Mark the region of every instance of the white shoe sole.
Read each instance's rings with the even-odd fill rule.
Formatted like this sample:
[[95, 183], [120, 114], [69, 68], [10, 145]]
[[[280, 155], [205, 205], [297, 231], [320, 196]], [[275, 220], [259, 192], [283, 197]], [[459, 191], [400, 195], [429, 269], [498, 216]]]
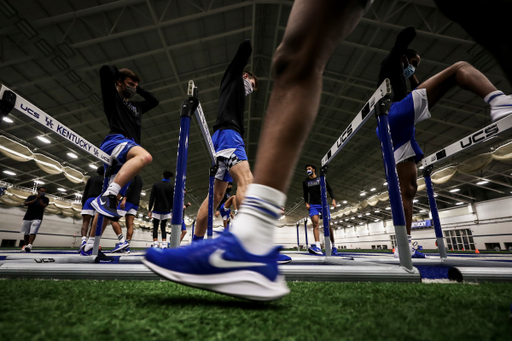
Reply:
[[278, 275], [275, 281], [270, 281], [265, 277], [253, 271], [244, 270], [234, 271], [228, 274], [202, 275], [196, 275], [186, 274], [169, 270], [161, 267], [143, 259], [142, 262], [150, 269], [159, 275], [171, 281], [193, 287], [207, 290], [234, 297], [257, 301], [269, 301], [276, 300], [288, 294], [290, 291], [285, 282], [284, 276]]
[[115, 248], [110, 252], [114, 253], [119, 252], [127, 248], [128, 246], [128, 244], [127, 244], [123, 245], [124, 246], [117, 248]]
[[322, 255], [322, 256], [324, 255], [323, 252], [317, 252], [313, 250], [310, 251], [310, 249], [308, 249], [308, 252], [314, 254], [318, 255]]

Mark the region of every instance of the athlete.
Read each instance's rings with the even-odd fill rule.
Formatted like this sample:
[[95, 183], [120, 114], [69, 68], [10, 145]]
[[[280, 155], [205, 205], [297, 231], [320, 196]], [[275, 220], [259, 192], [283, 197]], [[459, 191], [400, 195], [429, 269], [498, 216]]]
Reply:
[[149, 201], [148, 214], [149, 219], [153, 219], [153, 243], [152, 247], [157, 248], [158, 246], [158, 230], [159, 224], [161, 229], [161, 240], [160, 248], [167, 248], [166, 229], [167, 220], [171, 218], [171, 214], [173, 203], [174, 187], [170, 180], [173, 175], [172, 171], [164, 171], [162, 175], [163, 176], [162, 180], [154, 184], [152, 188]]
[[45, 208], [49, 205], [49, 200], [46, 196], [46, 188], [41, 186], [37, 188], [37, 194], [29, 196], [24, 202], [24, 206], [27, 206], [27, 210], [24, 216], [21, 231], [24, 235], [24, 245], [20, 251], [31, 252], [33, 244], [43, 219]]
[[[117, 168], [109, 179], [109, 185], [106, 191], [96, 198], [92, 203], [95, 210], [102, 215], [114, 221], [118, 220], [120, 216], [117, 212], [117, 196], [122, 188], [126, 186], [142, 169], [151, 163], [152, 157], [145, 149], [140, 146], [141, 136], [142, 115], [157, 106], [159, 102], [151, 93], [144, 90], [139, 86], [140, 78], [132, 71], [128, 69], [118, 70], [114, 65], [103, 65], [100, 70], [101, 87], [104, 111], [109, 122], [110, 132], [100, 145], [100, 149], [117, 161]], [[138, 93], [145, 101], [135, 101], [131, 100]]]
[[[260, 138], [254, 171], [254, 181], [247, 189], [244, 200], [230, 230], [217, 238], [177, 249], [169, 249], [164, 252], [150, 250], [143, 261], [149, 268], [163, 277], [178, 283], [231, 296], [260, 301], [271, 301], [282, 297], [290, 291], [277, 267], [279, 247], [273, 247], [275, 226], [279, 218], [280, 209], [284, 204], [293, 173], [301, 151], [318, 111], [322, 88], [322, 74], [328, 60], [339, 43], [351, 33], [372, 1], [368, 0], [348, 0], [344, 1], [322, 0], [295, 0], [288, 21], [282, 41], [273, 57], [274, 84]], [[495, 34], [508, 24], [508, 11], [500, 11], [501, 6], [490, 6], [482, 1], [471, 8], [464, 1], [436, 0], [437, 3], [446, 2], [446, 7], [461, 14], [454, 14], [459, 18], [467, 15], [468, 19], [459, 19], [469, 28], [482, 31], [481, 36], [488, 36], [490, 42], [499, 41], [492, 49], [503, 58], [498, 58], [505, 70], [512, 70], [512, 64], [509, 60], [510, 42]], [[484, 8], [485, 18], [490, 24], [486, 27], [481, 25], [477, 13]], [[502, 20], [493, 22], [495, 10]], [[500, 1], [491, 1], [499, 5]]]
[[[223, 197], [229, 182], [234, 180], [237, 184], [238, 200], [243, 200], [244, 194], [247, 187], [253, 180], [247, 157], [243, 140], [244, 126], [245, 97], [249, 95], [258, 88], [258, 80], [254, 74], [244, 69], [252, 52], [252, 46], [248, 39], [240, 44], [236, 54], [225, 72], [220, 85], [220, 92], [217, 121], [214, 125], [214, 132], [212, 139], [219, 162], [218, 172], [215, 176], [214, 189], [214, 207], [218, 207], [219, 203]], [[203, 240], [207, 228], [208, 196], [198, 210], [195, 232], [192, 238], [192, 242]]]
[[81, 244], [78, 250], [78, 254], [83, 249], [87, 242], [87, 238], [89, 227], [96, 212], [90, 203], [97, 198], [96, 197], [100, 195], [102, 190], [104, 178], [104, 166], [99, 166], [96, 171], [98, 175], [90, 177], [87, 181], [84, 191], [82, 195], [82, 209], [81, 213], [83, 220], [81, 232], [82, 240]]
[[[187, 232], [186, 228], [185, 219], [185, 210], [192, 205], [191, 204], [189, 201], [188, 203], [183, 205], [182, 226], [180, 240], [180, 244]], [[184, 191], [184, 195], [186, 195], [186, 188]]]
[[[324, 255], [321, 248], [319, 229], [319, 222], [322, 211], [322, 207], [320, 183], [320, 178], [316, 174], [316, 167], [308, 163], [305, 167], [308, 177], [303, 182], [303, 186], [304, 202], [306, 203], [306, 207], [309, 211], [309, 215], [313, 225], [313, 232], [315, 240], [315, 244], [312, 244], [308, 249], [309, 253], [320, 255]], [[329, 224], [330, 234], [330, 238], [332, 246], [332, 250], [331, 254], [334, 256], [339, 255], [335, 246], [334, 235], [332, 227]], [[336, 201], [334, 197], [334, 194], [328, 182], [326, 180], [326, 188], [332, 200], [332, 206], [336, 207]], [[329, 213], [329, 222], [330, 220], [330, 210]]]
[[[420, 84], [415, 75], [416, 68], [420, 65], [421, 58], [416, 51], [408, 47], [416, 35], [414, 27], [407, 27], [398, 34], [395, 44], [388, 55], [381, 64], [379, 76], [379, 85], [386, 77], [390, 79], [394, 94], [393, 102], [389, 111], [389, 123], [404, 210], [411, 255], [415, 258], [425, 258], [425, 256], [413, 247], [411, 239], [411, 229], [413, 210], [413, 202], [417, 188], [417, 172], [416, 163], [420, 161], [424, 155], [415, 139], [415, 124], [430, 118], [430, 111], [441, 98], [451, 89], [456, 86], [468, 90], [481, 97], [486, 103], [490, 104], [490, 114], [493, 121], [499, 120], [512, 112], [512, 96], [508, 96], [496, 88], [482, 73], [466, 62], [458, 62]], [[412, 91], [408, 93], [406, 82], [408, 78]], [[396, 247], [394, 257], [399, 257], [399, 251]]]
[[[127, 229], [126, 238], [125, 242], [119, 242], [111, 252], [118, 252], [122, 251], [128, 253], [130, 253], [129, 247], [133, 236], [134, 228], [134, 220], [137, 214], [139, 208], [141, 192], [143, 186], [143, 182], [141, 177], [138, 174], [131, 182], [122, 200], [119, 204], [117, 209], [120, 216], [124, 216]], [[111, 223], [115, 231], [121, 229], [119, 222], [111, 221]]]
[[226, 202], [221, 204], [219, 208], [219, 212], [223, 220], [223, 225], [225, 230], [228, 231], [229, 229], [229, 224], [230, 220], [234, 218], [234, 215], [230, 208], [231, 208], [232, 205], [235, 211], [239, 210], [238, 209], [236, 205], [236, 195], [231, 195], [226, 201]]

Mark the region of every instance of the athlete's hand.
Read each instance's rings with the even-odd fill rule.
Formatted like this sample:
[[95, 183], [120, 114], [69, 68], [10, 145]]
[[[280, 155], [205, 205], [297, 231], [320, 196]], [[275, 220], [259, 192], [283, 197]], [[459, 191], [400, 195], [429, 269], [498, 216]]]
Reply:
[[121, 209], [125, 209], [126, 199], [123, 199], [120, 204]]
[[215, 217], [219, 217], [220, 213], [221, 212], [217, 211], [215, 213]]
[[336, 204], [337, 206], [336, 201], [334, 198], [332, 201], [332, 205], [335, 209], [337, 207]]
[[152, 213], [150, 210], [148, 213], [148, 218], [151, 219], [152, 219]]
[[310, 207], [309, 203], [306, 203], [306, 207], [309, 211]]

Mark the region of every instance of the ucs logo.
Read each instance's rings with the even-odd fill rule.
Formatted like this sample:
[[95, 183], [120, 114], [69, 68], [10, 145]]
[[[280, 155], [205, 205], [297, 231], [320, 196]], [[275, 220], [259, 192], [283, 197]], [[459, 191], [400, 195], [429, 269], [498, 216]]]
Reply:
[[40, 114], [34, 111], [30, 108], [28, 107], [24, 107], [22, 103], [20, 103], [20, 106], [22, 110], [33, 116], [38, 119], [39, 119], [40, 115]]
[[460, 144], [462, 148], [466, 148], [490, 137], [497, 134], [499, 131], [497, 124], [494, 124], [488, 127], [487, 127], [460, 141]]
[[56, 261], [52, 258], [42, 258], [40, 259], [34, 259], [36, 263], [51, 263]]

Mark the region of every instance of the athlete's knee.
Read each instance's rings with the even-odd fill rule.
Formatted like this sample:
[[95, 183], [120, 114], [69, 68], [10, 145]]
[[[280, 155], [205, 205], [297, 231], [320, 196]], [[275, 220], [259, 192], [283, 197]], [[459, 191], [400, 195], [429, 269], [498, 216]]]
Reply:
[[415, 182], [410, 182], [401, 187], [401, 193], [403, 198], [408, 201], [412, 201], [414, 198], [416, 194], [417, 190], [417, 183]]
[[148, 152], [144, 152], [139, 156], [141, 160], [144, 165], [145, 166], [149, 165], [152, 161], [153, 160], [152, 156]]
[[272, 74], [276, 81], [282, 80], [283, 81], [298, 82], [302, 80], [308, 80], [315, 76], [320, 76], [325, 65], [320, 61], [321, 59], [315, 52], [315, 48], [308, 48], [307, 44], [303, 43], [300, 39], [288, 38], [280, 45], [273, 57], [272, 70]]
[[473, 66], [469, 63], [465, 61], [460, 61], [453, 64], [452, 67], [453, 68], [457, 71], [467, 68], [473, 68]]

